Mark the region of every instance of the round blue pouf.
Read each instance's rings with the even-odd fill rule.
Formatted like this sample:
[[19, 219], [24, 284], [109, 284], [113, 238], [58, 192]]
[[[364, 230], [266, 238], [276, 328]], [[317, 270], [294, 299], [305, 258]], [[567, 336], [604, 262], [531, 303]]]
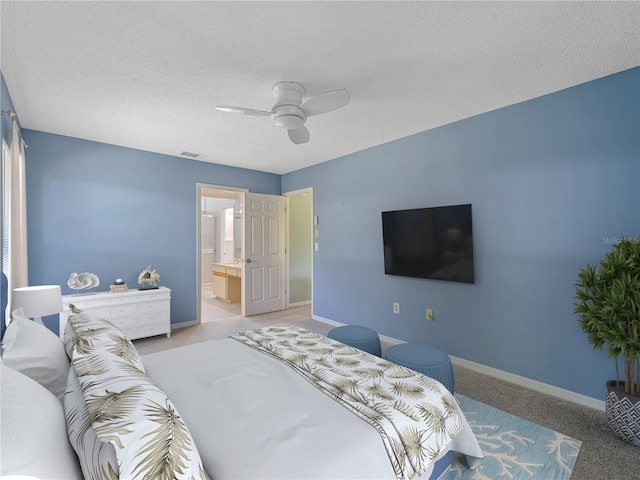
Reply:
[[335, 340], [367, 352], [377, 356], [381, 356], [381, 345], [377, 332], [367, 327], [350, 325], [333, 328], [327, 335], [328, 337]]
[[434, 347], [428, 345], [415, 343], [405, 343], [390, 347], [386, 352], [385, 359], [406, 367], [430, 377], [440, 382], [453, 394], [454, 392], [454, 377], [453, 368], [449, 356], [442, 351]]

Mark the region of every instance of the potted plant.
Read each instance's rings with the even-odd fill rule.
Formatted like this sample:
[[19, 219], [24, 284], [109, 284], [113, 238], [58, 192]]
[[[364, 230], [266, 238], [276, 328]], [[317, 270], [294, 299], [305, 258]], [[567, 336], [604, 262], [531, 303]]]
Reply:
[[[636, 238], [623, 237], [602, 260], [598, 268], [589, 264], [579, 272], [576, 286], [575, 311], [579, 316], [579, 325], [587, 335], [589, 343], [593, 345], [594, 350], [606, 350], [609, 357], [614, 357], [616, 366], [616, 380], [607, 381], [606, 409], [610, 427], [618, 436], [635, 445], [640, 447], [640, 241]], [[624, 376], [621, 381], [618, 359], [621, 355], [623, 360]]]

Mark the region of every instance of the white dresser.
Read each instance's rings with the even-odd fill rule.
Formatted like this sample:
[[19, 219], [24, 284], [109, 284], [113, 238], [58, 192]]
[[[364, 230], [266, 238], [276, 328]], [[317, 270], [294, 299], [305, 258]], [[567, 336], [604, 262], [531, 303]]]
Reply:
[[170, 289], [161, 286], [157, 289], [151, 289], [144, 291], [133, 289], [123, 293], [109, 293], [105, 292], [65, 295], [62, 297], [64, 310], [60, 315], [59, 326], [59, 336], [63, 337], [65, 328], [70, 312], [69, 304], [75, 305], [78, 309], [109, 321], [121, 329], [130, 340], [164, 334], [170, 337]]

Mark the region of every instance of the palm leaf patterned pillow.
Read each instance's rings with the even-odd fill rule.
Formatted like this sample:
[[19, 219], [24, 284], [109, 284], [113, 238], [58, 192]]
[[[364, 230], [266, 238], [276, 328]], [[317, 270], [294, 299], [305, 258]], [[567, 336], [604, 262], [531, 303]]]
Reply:
[[72, 312], [67, 323], [73, 327], [65, 329], [64, 338], [65, 348], [69, 357], [72, 357], [74, 347], [85, 354], [97, 349], [106, 350], [128, 362], [140, 370], [144, 372], [144, 366], [138, 352], [133, 344], [119, 328], [110, 322], [79, 310], [75, 306], [70, 305]]
[[[86, 315], [77, 315], [70, 318], [76, 331], [76, 338], [73, 343], [72, 364], [82, 391], [86, 408], [86, 416], [80, 413], [80, 408], [68, 411], [67, 420], [70, 436], [78, 436], [81, 428], [84, 442], [90, 442], [90, 430], [86, 424], [89, 418], [94, 433], [99, 440], [112, 446], [117, 460], [119, 477], [112, 477], [111, 461], [101, 462], [97, 467], [98, 476], [88, 478], [103, 478], [177, 480], [205, 479], [204, 471], [198, 451], [189, 430], [172, 402], [166, 395], [138, 366], [139, 355], [131, 353], [126, 341], [120, 343], [113, 334], [113, 330], [99, 320]], [[105, 453], [101, 461], [109, 456]]]
[[71, 444], [79, 458], [81, 469], [85, 480], [100, 480], [104, 479], [115, 480], [119, 479], [119, 471], [117, 457], [111, 444], [101, 441], [96, 435], [75, 370], [70, 367], [64, 399], [65, 417], [69, 439]]

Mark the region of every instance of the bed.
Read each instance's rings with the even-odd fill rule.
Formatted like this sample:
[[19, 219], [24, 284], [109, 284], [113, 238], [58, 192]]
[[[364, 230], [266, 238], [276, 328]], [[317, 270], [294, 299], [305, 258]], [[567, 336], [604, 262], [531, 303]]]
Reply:
[[[435, 479], [442, 472], [442, 458], [450, 449], [461, 453], [472, 469], [480, 462], [483, 454], [453, 396], [435, 380], [299, 327], [285, 324], [244, 332], [222, 340], [202, 342], [140, 357], [132, 343], [114, 326], [104, 320], [76, 311], [69, 319], [63, 342], [49, 331], [16, 313], [3, 338], [2, 391], [2, 418], [0, 475], [23, 474], [41, 478], [294, 479]], [[28, 413], [28, 426], [19, 416]]]

